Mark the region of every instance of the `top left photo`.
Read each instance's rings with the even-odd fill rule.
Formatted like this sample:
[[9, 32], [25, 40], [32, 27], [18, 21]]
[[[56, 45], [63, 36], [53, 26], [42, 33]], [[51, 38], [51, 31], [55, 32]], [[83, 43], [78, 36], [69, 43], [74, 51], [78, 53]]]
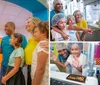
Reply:
[[49, 85], [49, 1], [47, 0], [1, 0], [0, 3], [0, 85]]

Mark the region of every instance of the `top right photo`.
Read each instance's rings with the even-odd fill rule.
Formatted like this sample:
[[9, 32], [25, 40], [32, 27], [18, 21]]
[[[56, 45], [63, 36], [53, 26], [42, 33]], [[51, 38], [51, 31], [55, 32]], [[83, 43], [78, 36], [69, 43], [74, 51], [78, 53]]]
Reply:
[[50, 0], [50, 40], [53, 41], [100, 41], [100, 12], [100, 0]]

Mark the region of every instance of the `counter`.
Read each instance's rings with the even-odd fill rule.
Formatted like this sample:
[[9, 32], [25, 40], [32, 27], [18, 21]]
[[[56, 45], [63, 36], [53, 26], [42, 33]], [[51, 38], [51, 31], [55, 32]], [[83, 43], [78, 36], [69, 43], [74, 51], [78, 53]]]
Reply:
[[[86, 82], [85, 83], [81, 83], [76, 81], [72, 81], [65, 78], [69, 75], [69, 74], [61, 72], [59, 72], [51, 71], [50, 74], [50, 79], [51, 77], [50, 84], [50, 85], [98, 85], [98, 81], [96, 77], [88, 77], [86, 78]], [[58, 84], [56, 84], [56, 83], [57, 83]]]
[[100, 27], [98, 25], [94, 24], [89, 24], [89, 28], [93, 29], [93, 33], [91, 34], [86, 34], [85, 36], [85, 40], [88, 41], [100, 41]]

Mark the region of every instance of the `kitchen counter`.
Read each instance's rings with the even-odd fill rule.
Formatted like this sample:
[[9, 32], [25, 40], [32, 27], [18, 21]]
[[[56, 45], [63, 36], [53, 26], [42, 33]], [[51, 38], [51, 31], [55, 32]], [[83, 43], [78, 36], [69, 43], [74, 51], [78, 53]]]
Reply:
[[[54, 84], [54, 82], [60, 83], [59, 84], [60, 85], [70, 85], [68, 84], [72, 85], [98, 85], [98, 81], [96, 77], [88, 77], [86, 78], [86, 82], [85, 83], [81, 83], [79, 82], [66, 79], [66, 78], [69, 74], [61, 72], [58, 72], [52, 71], [51, 70], [50, 75], [51, 81], [50, 79], [51, 84], [49, 85], [58, 85], [58, 84]], [[62, 82], [64, 84], [60, 84]], [[68, 82], [68, 83], [67, 84], [67, 82]], [[73, 84], [71, 84], [71, 83], [72, 83]]]
[[89, 24], [89, 28], [96, 30], [100, 30], [100, 26], [96, 24]]
[[89, 24], [89, 28], [93, 29], [93, 33], [92, 34], [88, 34], [88, 32], [85, 36], [85, 40], [88, 41], [100, 41], [100, 27], [98, 25], [94, 24]]

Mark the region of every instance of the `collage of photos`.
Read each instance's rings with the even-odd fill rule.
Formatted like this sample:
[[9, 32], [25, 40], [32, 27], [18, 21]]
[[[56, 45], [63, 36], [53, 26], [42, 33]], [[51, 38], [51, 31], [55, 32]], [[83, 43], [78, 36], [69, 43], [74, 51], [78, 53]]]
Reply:
[[100, 85], [100, 30], [100, 0], [1, 0], [0, 3], [0, 85]]
[[50, 0], [50, 85], [100, 85], [100, 37], [100, 0]]

